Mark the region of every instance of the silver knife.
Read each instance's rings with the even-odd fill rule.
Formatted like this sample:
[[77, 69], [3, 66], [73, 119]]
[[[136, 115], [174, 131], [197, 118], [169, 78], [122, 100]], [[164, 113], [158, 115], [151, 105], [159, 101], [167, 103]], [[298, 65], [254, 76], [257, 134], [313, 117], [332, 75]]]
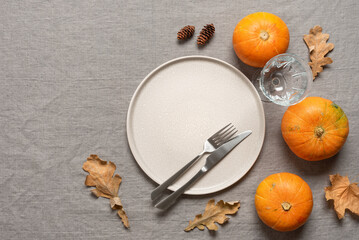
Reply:
[[211, 169], [219, 162], [230, 152], [241, 142], [252, 133], [251, 129], [246, 131], [241, 133], [236, 136], [213, 152], [206, 160], [205, 164], [196, 175], [192, 177], [189, 181], [180, 188], [164, 199], [154, 206], [161, 209], [166, 209], [173, 204], [180, 195], [188, 188], [193, 184], [207, 172]]

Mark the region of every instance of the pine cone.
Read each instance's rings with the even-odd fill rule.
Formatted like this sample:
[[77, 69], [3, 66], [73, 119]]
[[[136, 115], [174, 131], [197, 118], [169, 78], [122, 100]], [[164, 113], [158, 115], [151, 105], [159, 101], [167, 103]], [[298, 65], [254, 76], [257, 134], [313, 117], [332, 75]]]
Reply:
[[204, 45], [213, 37], [215, 30], [215, 28], [213, 24], [206, 24], [208, 25], [204, 26], [199, 35], [197, 38], [197, 44], [200, 45]]
[[177, 33], [177, 39], [180, 40], [185, 40], [193, 36], [195, 29], [195, 27], [190, 25], [188, 25], [184, 27]]

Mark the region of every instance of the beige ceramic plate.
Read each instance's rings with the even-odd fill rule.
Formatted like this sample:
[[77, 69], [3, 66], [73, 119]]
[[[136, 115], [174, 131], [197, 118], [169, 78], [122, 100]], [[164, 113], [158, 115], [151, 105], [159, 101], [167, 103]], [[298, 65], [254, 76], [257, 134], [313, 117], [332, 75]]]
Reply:
[[[262, 104], [257, 92], [248, 79], [238, 69], [223, 61], [213, 58], [201, 56], [189, 56], [175, 59], [163, 64], [151, 72], [142, 82], [137, 89], [130, 103], [127, 119], [127, 135], [130, 148], [138, 164], [149, 177], [159, 184], [163, 182], [189, 161], [202, 151], [204, 141], [210, 136], [228, 123], [233, 123], [239, 131], [252, 130], [252, 134], [239, 145], [216, 166], [188, 190], [186, 194], [196, 195], [212, 193], [224, 189], [242, 178], [255, 162], [260, 152], [264, 140], [265, 130], [265, 119]], [[203, 166], [206, 155], [173, 185], [168, 188], [172, 190], [176, 190], [192, 177]]]

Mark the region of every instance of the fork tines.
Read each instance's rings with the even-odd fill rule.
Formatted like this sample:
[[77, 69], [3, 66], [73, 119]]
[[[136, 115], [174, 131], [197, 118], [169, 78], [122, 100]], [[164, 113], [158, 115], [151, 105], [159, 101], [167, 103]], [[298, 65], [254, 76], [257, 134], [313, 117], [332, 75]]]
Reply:
[[221, 145], [231, 139], [237, 132], [237, 131], [233, 124], [231, 123], [230, 123], [224, 127], [210, 137], [210, 140], [216, 145]]

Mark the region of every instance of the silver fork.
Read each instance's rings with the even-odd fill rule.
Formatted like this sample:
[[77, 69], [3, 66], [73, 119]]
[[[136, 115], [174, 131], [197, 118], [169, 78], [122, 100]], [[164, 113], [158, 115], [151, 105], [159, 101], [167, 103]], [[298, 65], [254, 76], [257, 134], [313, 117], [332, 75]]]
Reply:
[[165, 189], [170, 185], [185, 172], [199, 159], [206, 153], [211, 153], [221, 146], [223, 144], [232, 138], [237, 132], [236, 128], [230, 123], [224, 127], [210, 137], [205, 141], [203, 151], [198, 155], [191, 161], [188, 163], [172, 176], [163, 183], [153, 190], [151, 194], [151, 199], [154, 200], [158, 198]]

